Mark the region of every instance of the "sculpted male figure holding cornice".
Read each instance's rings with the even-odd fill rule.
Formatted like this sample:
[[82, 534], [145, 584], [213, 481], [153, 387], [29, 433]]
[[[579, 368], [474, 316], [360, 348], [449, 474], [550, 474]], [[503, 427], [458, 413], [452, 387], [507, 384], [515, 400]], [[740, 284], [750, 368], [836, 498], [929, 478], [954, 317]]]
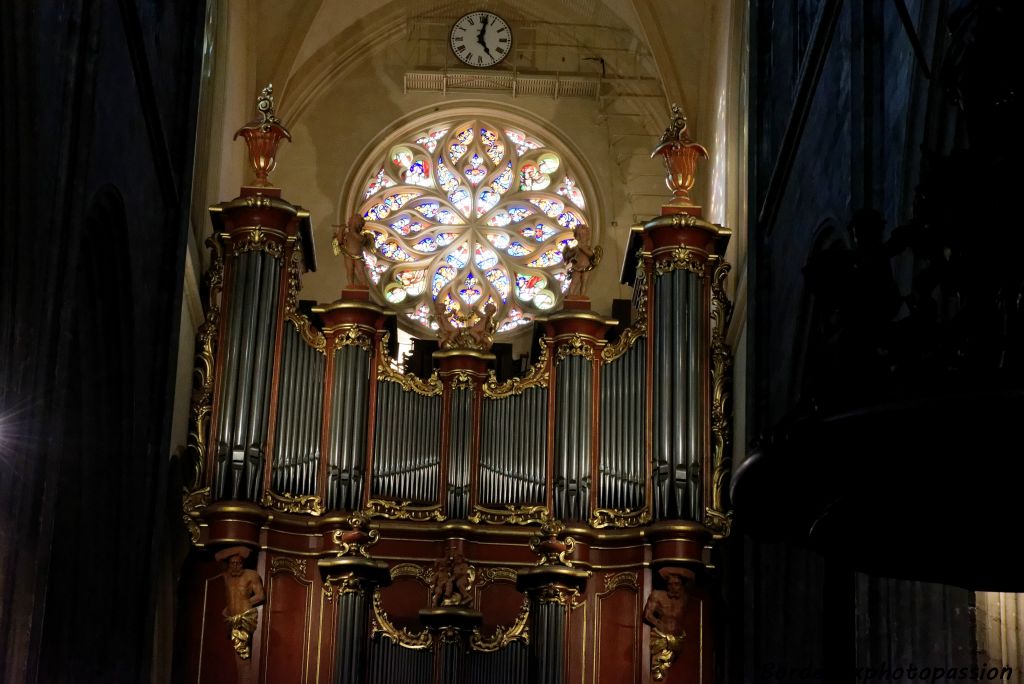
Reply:
[[685, 583], [694, 577], [693, 572], [682, 568], [665, 567], [658, 572], [666, 584], [666, 590], [652, 590], [645, 606], [643, 620], [652, 627], [650, 644], [652, 676], [656, 680], [663, 680], [665, 672], [682, 650], [683, 641], [686, 635], [684, 629], [684, 614], [688, 599], [685, 590]]
[[251, 637], [258, 623], [258, 612], [255, 607], [263, 602], [265, 596], [262, 581], [258, 573], [251, 569], [244, 568], [244, 561], [252, 552], [246, 547], [237, 546], [224, 549], [216, 554], [216, 559], [227, 563], [227, 569], [223, 575], [227, 597], [224, 615], [231, 631], [231, 640], [240, 658], [249, 659], [251, 655], [250, 644]]

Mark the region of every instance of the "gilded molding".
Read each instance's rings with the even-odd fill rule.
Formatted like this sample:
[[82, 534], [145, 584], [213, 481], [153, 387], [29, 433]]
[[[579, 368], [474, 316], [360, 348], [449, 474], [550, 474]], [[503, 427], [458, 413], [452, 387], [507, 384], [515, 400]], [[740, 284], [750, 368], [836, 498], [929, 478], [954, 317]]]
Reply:
[[634, 344], [638, 340], [646, 336], [646, 322], [641, 326], [639, 322], [629, 327], [624, 329], [619, 338], [613, 343], [603, 348], [601, 354], [602, 360], [607, 363], [616, 360], [625, 354]]
[[440, 505], [424, 506], [413, 506], [411, 501], [391, 501], [379, 499], [370, 499], [364, 511], [369, 518], [379, 517], [388, 519], [425, 521], [430, 520], [441, 522], [447, 520], [446, 516], [442, 513]]
[[609, 527], [620, 528], [633, 528], [647, 524], [651, 519], [651, 510], [647, 507], [637, 510], [601, 509], [595, 509], [589, 522], [592, 527], [600, 529]]
[[198, 522], [201, 511], [209, 505], [211, 493], [211, 487], [205, 487], [191, 491], [186, 490], [183, 494], [182, 500], [183, 520], [188, 531], [192, 544], [198, 544], [200, 537], [200, 528]]
[[631, 348], [636, 341], [646, 336], [647, 326], [648, 283], [645, 268], [644, 253], [638, 254], [638, 260], [634, 282], [634, 294], [633, 299], [634, 319], [631, 325], [623, 330], [618, 340], [602, 349], [601, 355], [604, 362], [611, 362], [621, 357]]
[[558, 584], [548, 584], [534, 591], [533, 595], [540, 604], [551, 603], [558, 604], [573, 609], [582, 602], [582, 598], [578, 589]]
[[375, 335], [375, 329], [357, 324], [346, 324], [330, 330], [330, 332], [344, 331], [335, 338], [333, 344], [334, 349], [340, 349], [346, 346], [357, 346], [361, 348], [366, 352], [370, 352], [372, 347], [372, 336]]
[[431, 573], [428, 569], [420, 565], [413, 563], [400, 563], [390, 568], [390, 575], [393, 580], [401, 578], [410, 577], [416, 579], [429, 588], [432, 584]]
[[381, 592], [378, 588], [374, 593], [372, 603], [371, 638], [379, 634], [383, 634], [401, 647], [417, 650], [429, 648], [432, 644], [431, 635], [429, 629], [424, 629], [418, 633], [412, 633], [407, 628], [397, 629], [390, 620], [383, 608], [381, 602]]
[[276, 259], [280, 259], [283, 252], [283, 243], [286, 239], [286, 235], [280, 231], [258, 225], [234, 230], [230, 233], [232, 244], [232, 254], [236, 256], [247, 252], [262, 251]]
[[326, 511], [319, 496], [315, 495], [294, 495], [286, 493], [281, 494], [268, 490], [264, 495], [261, 501], [261, 505], [281, 512], [304, 514], [316, 516], [321, 515]]
[[286, 315], [287, 320], [291, 322], [307, 344], [321, 353], [326, 353], [326, 339], [324, 335], [312, 325], [311, 321], [303, 315], [290, 311]]
[[538, 533], [530, 539], [529, 546], [532, 551], [539, 556], [538, 566], [559, 566], [573, 568], [573, 562], [566, 557], [573, 553], [576, 543], [574, 537], [566, 536], [562, 539], [558, 538], [565, 532], [565, 525], [560, 521], [546, 516]]
[[711, 426], [713, 437], [712, 462], [712, 502], [707, 513], [706, 522], [709, 528], [725, 537], [729, 534], [730, 522], [724, 509], [725, 490], [731, 470], [731, 459], [728, 455], [729, 425], [727, 406], [729, 399], [729, 376], [732, 363], [732, 353], [725, 339], [732, 312], [732, 304], [728, 299], [725, 289], [725, 280], [732, 266], [718, 258], [711, 281], [711, 316], [713, 323], [711, 339], [711, 377], [712, 391]]
[[514, 569], [507, 567], [486, 567], [480, 570], [477, 585], [481, 589], [489, 584], [499, 582], [516, 583], [517, 579], [517, 573]]
[[301, 276], [300, 265], [302, 258], [301, 246], [297, 245], [292, 250], [287, 266], [287, 289], [285, 301], [285, 311], [289, 313], [293, 313], [297, 312], [298, 306], [298, 294], [301, 289]]
[[568, 341], [559, 344], [557, 350], [557, 360], [560, 361], [571, 355], [580, 356], [590, 361], [594, 361], [594, 347], [588, 343], [585, 337], [578, 333], [574, 333], [569, 337]]
[[270, 574], [272, 576], [284, 573], [292, 576], [298, 581], [303, 584], [311, 584], [311, 580], [306, 579], [307, 564], [307, 560], [303, 558], [279, 557], [274, 558], [271, 564]]
[[199, 542], [199, 527], [195, 520], [199, 511], [209, 502], [210, 488], [200, 488], [204, 480], [208, 451], [209, 424], [213, 403], [214, 363], [220, 312], [220, 299], [223, 288], [224, 268], [222, 244], [218, 241], [208, 237], [206, 244], [211, 250], [211, 265], [205, 276], [206, 286], [205, 318], [197, 333], [196, 340], [196, 353], [193, 374], [193, 388], [190, 403], [190, 417], [187, 443], [182, 457], [184, 476], [187, 483], [183, 492], [183, 519], [193, 544]]
[[428, 379], [424, 380], [412, 374], [406, 374], [393, 367], [387, 354], [387, 342], [390, 334], [386, 331], [381, 337], [378, 347], [377, 377], [379, 381], [385, 381], [397, 383], [406, 391], [412, 391], [424, 396], [431, 396], [440, 395], [443, 390], [443, 385], [435, 371]]
[[550, 516], [546, 507], [542, 505], [528, 506], [522, 506], [506, 505], [501, 508], [490, 508], [476, 504], [468, 520], [473, 523], [487, 523], [497, 525], [525, 525], [544, 522]]
[[618, 589], [625, 588], [639, 593], [640, 588], [637, 572], [624, 571], [605, 576], [605, 586], [603, 591], [598, 593], [597, 596], [602, 598], [609, 595]]
[[528, 621], [529, 617], [529, 600], [524, 597], [521, 609], [512, 625], [507, 628], [497, 626], [494, 634], [488, 638], [483, 638], [478, 627], [474, 630], [470, 638], [470, 648], [475, 651], [484, 652], [492, 652], [497, 651], [516, 641], [521, 641], [525, 644], [529, 643]]
[[493, 370], [489, 371], [488, 379], [483, 386], [483, 393], [486, 398], [497, 399], [519, 394], [532, 387], [547, 387], [549, 378], [548, 365], [548, 338], [541, 338], [540, 343], [541, 352], [535, 363], [531, 365], [524, 376], [511, 378], [503, 383], [499, 383]]
[[708, 271], [707, 258], [704, 252], [681, 246], [673, 249], [669, 257], [658, 260], [655, 264], [655, 272], [657, 276], [676, 270], [685, 270], [693, 273], [702, 278], [706, 276]]
[[367, 590], [367, 584], [363, 579], [352, 573], [347, 573], [342, 575], [335, 575], [327, 577], [323, 584], [322, 589], [324, 597], [327, 602], [333, 602], [334, 598], [346, 594], [365, 594]]
[[451, 377], [451, 387], [453, 390], [462, 389], [472, 390], [474, 382], [474, 376], [465, 370], [457, 370]]
[[337, 553], [338, 557], [349, 555], [360, 555], [369, 560], [368, 548], [376, 544], [380, 538], [379, 530], [369, 528], [369, 517], [363, 512], [354, 512], [347, 520], [350, 529], [337, 529], [332, 532], [331, 537], [332, 541], [338, 548]]

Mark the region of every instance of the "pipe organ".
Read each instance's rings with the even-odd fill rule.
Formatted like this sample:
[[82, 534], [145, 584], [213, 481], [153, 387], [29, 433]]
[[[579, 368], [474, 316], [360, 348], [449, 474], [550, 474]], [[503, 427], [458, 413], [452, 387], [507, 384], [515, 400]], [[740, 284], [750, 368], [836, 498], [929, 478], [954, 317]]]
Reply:
[[[310, 317], [297, 309], [301, 272], [314, 268], [309, 215], [266, 182], [277, 142], [289, 136], [270, 110], [244, 130], [258, 180], [236, 199], [211, 208], [214, 227], [207, 322], [201, 330], [189, 449], [195, 473], [184, 496], [184, 517], [195, 546], [183, 575], [183, 679], [190, 681], [341, 682], [712, 682], [716, 577], [707, 552], [729, 529], [724, 493], [727, 476], [724, 331], [730, 309], [722, 288], [727, 230], [702, 220], [700, 209], [678, 194], [662, 215], [632, 229], [626, 279], [634, 288], [632, 320], [613, 340], [608, 334], [617, 323], [592, 311], [585, 296], [569, 297], [562, 310], [545, 318], [541, 352], [523, 376], [499, 382], [486, 349], [450, 348], [434, 353], [438, 371], [426, 378], [406, 374], [389, 354], [388, 310], [372, 302], [366, 288], [348, 287], [339, 301], [315, 307]], [[237, 567], [218, 563], [213, 556], [245, 558], [266, 589], [254, 624], [227, 614], [225, 595], [236, 590]], [[674, 119], [667, 164], [695, 150]]]

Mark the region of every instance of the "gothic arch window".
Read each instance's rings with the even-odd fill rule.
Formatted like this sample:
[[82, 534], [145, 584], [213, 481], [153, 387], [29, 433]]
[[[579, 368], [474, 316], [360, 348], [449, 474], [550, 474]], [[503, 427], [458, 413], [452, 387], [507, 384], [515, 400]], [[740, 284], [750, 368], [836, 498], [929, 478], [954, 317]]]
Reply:
[[355, 208], [365, 221], [364, 233], [368, 238], [363, 260], [369, 284], [380, 300], [399, 313], [407, 327], [428, 335], [440, 328], [436, 318], [444, 315], [456, 328], [473, 324], [491, 302], [495, 305], [498, 336], [513, 336], [537, 316], [558, 309], [572, 279], [563, 255], [582, 226], [589, 225], [591, 206], [581, 186], [578, 166], [552, 136], [538, 135], [522, 126], [493, 116], [453, 116], [388, 139], [365, 167]]

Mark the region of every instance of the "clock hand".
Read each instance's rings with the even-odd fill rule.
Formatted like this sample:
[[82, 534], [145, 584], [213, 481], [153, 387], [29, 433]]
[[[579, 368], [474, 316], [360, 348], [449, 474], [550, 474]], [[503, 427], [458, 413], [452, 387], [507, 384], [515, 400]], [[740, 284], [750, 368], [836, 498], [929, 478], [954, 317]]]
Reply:
[[487, 25], [489, 17], [485, 15], [483, 19], [482, 25], [477, 37], [477, 41], [483, 48], [486, 54], [490, 57], [491, 55], [490, 51], [484, 40], [484, 36], [486, 32]]

